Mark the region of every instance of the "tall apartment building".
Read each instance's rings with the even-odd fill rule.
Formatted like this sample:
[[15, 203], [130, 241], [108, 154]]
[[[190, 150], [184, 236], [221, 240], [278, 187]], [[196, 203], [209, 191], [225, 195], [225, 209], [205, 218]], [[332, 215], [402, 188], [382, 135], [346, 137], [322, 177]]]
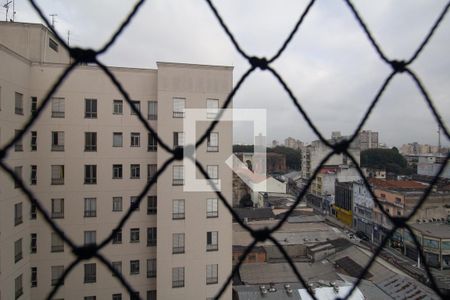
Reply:
[[[148, 181], [170, 156], [145, 129], [116, 88], [97, 66], [79, 65], [67, 78], [53, 96], [49, 104], [23, 139], [10, 150], [5, 161], [36, 196], [56, 223], [79, 245], [98, 243], [106, 237], [134, 202]], [[144, 299], [207, 299], [214, 296], [230, 272], [232, 263], [231, 217], [213, 192], [184, 192], [184, 170], [182, 161], [176, 161], [168, 167], [142, 201], [139, 208], [101, 252]], [[50, 228], [17, 186], [4, 172], [0, 170], [0, 299], [44, 299], [64, 270], [75, 258], [70, 249]], [[232, 67], [169, 63], [157, 63], [157, 69], [144, 69], [113, 67], [109, 68], [128, 92], [135, 106], [166, 143], [173, 147], [184, 146], [183, 122], [186, 110], [190, 108], [208, 108], [207, 118], [214, 118], [232, 88]], [[34, 113], [52, 84], [68, 65], [71, 58], [46, 27], [36, 24], [0, 22], [0, 146], [4, 146]], [[130, 299], [118, 279], [96, 259], [83, 260], [68, 276], [54, 299]], [[197, 149], [197, 158], [202, 162], [212, 178], [219, 179], [224, 197], [231, 199], [231, 170], [223, 164], [232, 152], [232, 123], [219, 123], [206, 142]], [[197, 122], [197, 137], [206, 129], [210, 121]], [[231, 299], [231, 290], [227, 289], [223, 299]]]
[[375, 131], [367, 130], [362, 130], [359, 134], [360, 149], [361, 151], [369, 149], [378, 148], [379, 148], [379, 133]]

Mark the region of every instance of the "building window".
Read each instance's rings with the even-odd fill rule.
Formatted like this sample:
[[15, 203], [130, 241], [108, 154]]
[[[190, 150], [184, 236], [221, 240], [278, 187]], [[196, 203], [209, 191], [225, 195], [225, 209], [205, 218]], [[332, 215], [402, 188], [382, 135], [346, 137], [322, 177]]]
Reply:
[[177, 165], [173, 166], [173, 185], [184, 185], [184, 167], [182, 166]]
[[17, 188], [19, 187], [19, 182], [22, 178], [22, 166], [18, 166], [14, 167], [14, 172], [15, 174], [18, 178], [19, 180], [16, 180], [14, 180], [14, 187]]
[[157, 213], [157, 196], [148, 196], [147, 199], [147, 213], [148, 215], [152, 215]]
[[135, 275], [139, 274], [140, 270], [140, 261], [138, 260], [131, 260], [130, 263], [130, 273], [131, 275]]
[[113, 244], [121, 244], [122, 242], [122, 229], [116, 229], [118, 230], [114, 231], [112, 241]]
[[56, 52], [58, 52], [58, 46], [57, 42], [50, 38], [49, 39], [49, 48], [50, 48]]
[[97, 133], [95, 132], [85, 132], [85, 151], [97, 151]]
[[31, 233], [30, 236], [30, 253], [34, 254], [35, 253], [37, 252], [37, 234], [35, 233]]
[[155, 164], [148, 164], [147, 167], [147, 180], [150, 181], [152, 180], [155, 175], [156, 177], [157, 169], [157, 165]]
[[207, 172], [209, 177], [211, 178], [208, 180], [216, 184], [218, 183], [218, 169], [219, 169], [218, 165], [207, 165]]
[[[114, 261], [116, 262], [112, 262], [112, 265], [113, 269], [114, 269], [118, 272], [116, 273], [122, 274], [122, 262], [120, 261]], [[115, 276], [114, 273], [113, 276]]]
[[138, 291], [134, 291], [136, 292], [132, 292], [131, 297], [130, 295], [130, 300], [140, 300], [140, 296]]
[[184, 287], [184, 267], [174, 267], [176, 268], [172, 268], [172, 288], [175, 288]]
[[36, 219], [37, 215], [37, 209], [35, 204], [33, 203], [31, 203], [30, 208], [30, 219], [32, 220]]
[[117, 211], [122, 211], [122, 197], [113, 197], [113, 206], [112, 211], [119, 212]]
[[112, 296], [112, 300], [122, 300], [122, 294], [118, 293], [119, 294], [113, 294]]
[[216, 231], [210, 231], [212, 232], [207, 232], [207, 243], [206, 250], [209, 251], [217, 251], [218, 249], [218, 232]]
[[96, 296], [86, 296], [85, 295], [84, 300], [96, 300]]
[[175, 254], [180, 254], [185, 252], [185, 234], [183, 233], [173, 233], [172, 253]]
[[157, 120], [157, 102], [155, 101], [148, 101], [148, 120]]
[[215, 99], [207, 99], [207, 117], [208, 119], [212, 119], [216, 118], [217, 115], [219, 110], [219, 100]]
[[174, 132], [173, 135], [173, 145], [174, 149], [179, 147], [183, 147], [184, 145], [184, 132]]
[[[22, 139], [20, 139], [14, 144], [15, 152], [22, 152], [23, 150], [23, 144]], [[22, 132], [22, 130], [15, 130], [15, 136], [17, 136], [21, 134]]]
[[37, 267], [31, 267], [31, 287], [37, 287]]
[[15, 241], [14, 246], [14, 252], [15, 256], [14, 262], [16, 263], [22, 259], [23, 258], [22, 245], [22, 239], [18, 239], [20, 240]]
[[155, 227], [150, 227], [152, 228], [147, 228], [147, 246], [156, 246], [157, 244], [157, 228]]
[[212, 132], [208, 135], [207, 140], [207, 152], [218, 152], [219, 150], [219, 134], [216, 132]]
[[37, 97], [31, 97], [31, 102], [30, 111], [32, 115], [35, 115], [37, 110]]
[[37, 149], [37, 132], [35, 131], [31, 131], [31, 138], [30, 145], [31, 151], [36, 151]]
[[139, 228], [131, 228], [130, 231], [130, 243], [138, 243], [140, 241], [140, 237]]
[[185, 99], [183, 98], [173, 98], [173, 117], [176, 118], [184, 118], [185, 112]]
[[96, 244], [96, 231], [84, 231], [84, 245], [91, 245]]
[[153, 151], [157, 151], [157, 141], [156, 137], [152, 133], [148, 133], [148, 151], [155, 152]]
[[123, 113], [123, 101], [121, 100], [113, 100], [113, 114], [118, 115], [122, 115]]
[[179, 219], [184, 219], [185, 217], [185, 200], [183, 199], [177, 199], [173, 200], [173, 212], [172, 217], [174, 220]]
[[[131, 99], [132, 106], [134, 106], [139, 113], [140, 111], [140, 101], [132, 100]], [[135, 115], [137, 114], [133, 111], [134, 110], [130, 108], [131, 112], [131, 115]]]
[[31, 165], [30, 168], [30, 184], [32, 185], [36, 185], [37, 183], [37, 165]]
[[51, 184], [54, 185], [63, 185], [64, 183], [64, 165], [52, 165], [51, 168]]
[[113, 147], [122, 147], [123, 145], [123, 136], [122, 132], [114, 132], [113, 135]]
[[94, 263], [87, 263], [89, 264], [84, 264], [84, 283], [95, 283], [96, 281], [96, 264]]
[[97, 199], [95, 198], [84, 198], [84, 216], [87, 218], [96, 217], [97, 215]]
[[52, 140], [51, 151], [64, 151], [64, 132], [62, 131], [52, 131]]
[[15, 278], [15, 299], [18, 299], [22, 294], [23, 296], [23, 289], [22, 274]]
[[97, 166], [95, 165], [85, 165], [85, 172], [84, 183], [87, 184], [96, 184], [97, 182], [96, 173], [97, 175]]
[[130, 206], [132, 209], [133, 210], [139, 211], [139, 207], [138, 198], [137, 196], [131, 196], [130, 199]]
[[157, 274], [156, 263], [156, 259], [147, 259], [147, 278], [155, 278]]
[[131, 142], [130, 146], [133, 147], [140, 147], [140, 133], [134, 132], [132, 132], [131, 135]]
[[51, 217], [54, 218], [64, 218], [64, 199], [62, 198], [54, 198], [56, 199], [51, 199], [52, 203], [52, 210]]
[[217, 284], [218, 282], [218, 264], [207, 264], [206, 267], [206, 284]]
[[138, 164], [131, 164], [130, 167], [130, 178], [133, 179], [139, 179], [140, 177], [140, 165]]
[[64, 252], [64, 243], [60, 236], [57, 233], [53, 232], [51, 234], [51, 252]]
[[[64, 266], [51, 266], [51, 285], [54, 286], [58, 283], [59, 278], [61, 278], [64, 272]], [[60, 283], [62, 284], [60, 285], [64, 285], [64, 281]]]
[[22, 203], [21, 202], [14, 205], [14, 222], [15, 226], [16, 226], [23, 223]]
[[207, 218], [214, 218], [218, 217], [218, 199], [216, 198], [209, 198], [211, 199], [207, 199]]
[[148, 290], [147, 293], [147, 300], [157, 300], [157, 297], [156, 290]]
[[85, 99], [85, 118], [97, 118], [97, 99]]
[[22, 115], [23, 115], [23, 94], [16, 92], [15, 93], [15, 114]]
[[65, 116], [65, 98], [53, 97], [51, 99], [52, 104], [51, 107], [52, 108], [51, 115], [52, 118], [64, 118]]
[[122, 165], [120, 164], [114, 164], [112, 167], [112, 178], [115, 179], [122, 179], [123, 174], [122, 169]]

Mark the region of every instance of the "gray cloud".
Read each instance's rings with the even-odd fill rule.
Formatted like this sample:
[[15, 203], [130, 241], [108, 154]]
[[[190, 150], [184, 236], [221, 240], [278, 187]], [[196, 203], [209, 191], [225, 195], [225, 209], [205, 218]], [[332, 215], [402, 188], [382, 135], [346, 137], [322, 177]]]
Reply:
[[[381, 61], [344, 2], [318, 0], [285, 53], [272, 65], [282, 76], [324, 135], [328, 136], [335, 129], [349, 134], [357, 125], [370, 102], [391, 70]], [[235, 66], [235, 83], [250, 66], [235, 50], [204, 1], [148, 1], [111, 50], [100, 59], [111, 65], [154, 68], [156, 61], [169, 61], [231, 65]], [[393, 59], [408, 59], [421, 42], [447, 1], [406, 0], [400, 1], [359, 1], [353, 2], [386, 55]], [[215, 1], [217, 8], [243, 49], [249, 53], [269, 57], [277, 51], [293, 27], [308, 1]], [[394, 79], [364, 128], [380, 131], [381, 140], [389, 145], [400, 145], [407, 142], [437, 143], [437, 126], [423, 100], [409, 78], [403, 74]], [[58, 13], [56, 28], [64, 37], [70, 29], [73, 45], [88, 47], [101, 47], [131, 8], [134, 2], [104, 0], [100, 1], [58, 1], [40, 0], [40, 4], [47, 14]], [[236, 95], [234, 107], [268, 108], [268, 141], [293, 136], [305, 141], [312, 141], [315, 137], [274, 78], [267, 73], [255, 72]], [[440, 111], [447, 125], [450, 119], [450, 55], [450, 16], [447, 16], [421, 55], [411, 67], [420, 76]], [[38, 22], [38, 18], [25, 1], [16, 1], [17, 21]], [[248, 141], [248, 137], [239, 135], [243, 128], [238, 126], [236, 142]]]

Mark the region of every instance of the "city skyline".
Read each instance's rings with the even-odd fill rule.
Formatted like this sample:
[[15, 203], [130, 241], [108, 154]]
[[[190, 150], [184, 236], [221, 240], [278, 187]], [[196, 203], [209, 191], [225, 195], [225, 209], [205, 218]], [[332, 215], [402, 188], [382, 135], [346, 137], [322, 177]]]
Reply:
[[[284, 54], [273, 65], [285, 80], [324, 136], [329, 136], [333, 130], [351, 134], [390, 70], [379, 58], [344, 2], [316, 1], [307, 17]], [[101, 56], [101, 60], [110, 65], [152, 68], [156, 61], [175, 61], [235, 66], [234, 79], [235, 83], [248, 68], [248, 64], [235, 50], [204, 1], [182, 2], [147, 2], [139, 13], [109, 52]], [[446, 1], [435, 1], [432, 6], [426, 1], [379, 1], [375, 4], [358, 1], [353, 2], [386, 55], [392, 59], [407, 59], [419, 45], [444, 6]], [[400, 74], [390, 85], [364, 127], [381, 133], [383, 143], [394, 146], [416, 141], [425, 144], [437, 144], [437, 125], [424, 101], [410, 79]], [[271, 5], [273, 2], [243, 3], [229, 1], [214, 3], [240, 45], [249, 53], [270, 57], [280, 46], [306, 6], [308, 1], [284, 2], [282, 6]], [[39, 3], [47, 16], [56, 13], [55, 28], [65, 38], [70, 29], [70, 44], [86, 47], [100, 47], [118, 25], [132, 5], [109, 1], [105, 14], [106, 1], [84, 2], [63, 1], [56, 3], [43, 0]], [[234, 98], [234, 108], [266, 108], [268, 112], [268, 141], [287, 135], [307, 141], [317, 139], [274, 78], [268, 74], [257, 71], [248, 78]], [[449, 79], [450, 58], [445, 54], [450, 50], [446, 37], [450, 35], [450, 27], [445, 19], [412, 67], [426, 86], [446, 125], [450, 118], [449, 91], [445, 84]], [[41, 22], [27, 2], [16, 1], [16, 21]], [[235, 143], [248, 142], [251, 134], [244, 124], [235, 124]], [[442, 146], [449, 146], [449, 141], [442, 137]], [[401, 9], [403, 16], [400, 20], [397, 15]]]

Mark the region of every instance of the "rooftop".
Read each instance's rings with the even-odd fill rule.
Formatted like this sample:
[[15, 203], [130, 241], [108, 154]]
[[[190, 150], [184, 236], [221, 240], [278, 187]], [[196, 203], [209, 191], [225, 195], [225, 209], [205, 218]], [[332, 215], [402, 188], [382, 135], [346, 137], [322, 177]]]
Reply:
[[427, 189], [428, 185], [417, 181], [409, 180], [384, 180], [376, 178], [369, 178], [369, 180], [370, 184], [374, 186], [376, 188], [382, 188], [398, 190], [422, 190]]
[[422, 234], [440, 238], [445, 239], [449, 239], [450, 237], [450, 224], [446, 223], [414, 223], [410, 226], [417, 230], [421, 232]]

